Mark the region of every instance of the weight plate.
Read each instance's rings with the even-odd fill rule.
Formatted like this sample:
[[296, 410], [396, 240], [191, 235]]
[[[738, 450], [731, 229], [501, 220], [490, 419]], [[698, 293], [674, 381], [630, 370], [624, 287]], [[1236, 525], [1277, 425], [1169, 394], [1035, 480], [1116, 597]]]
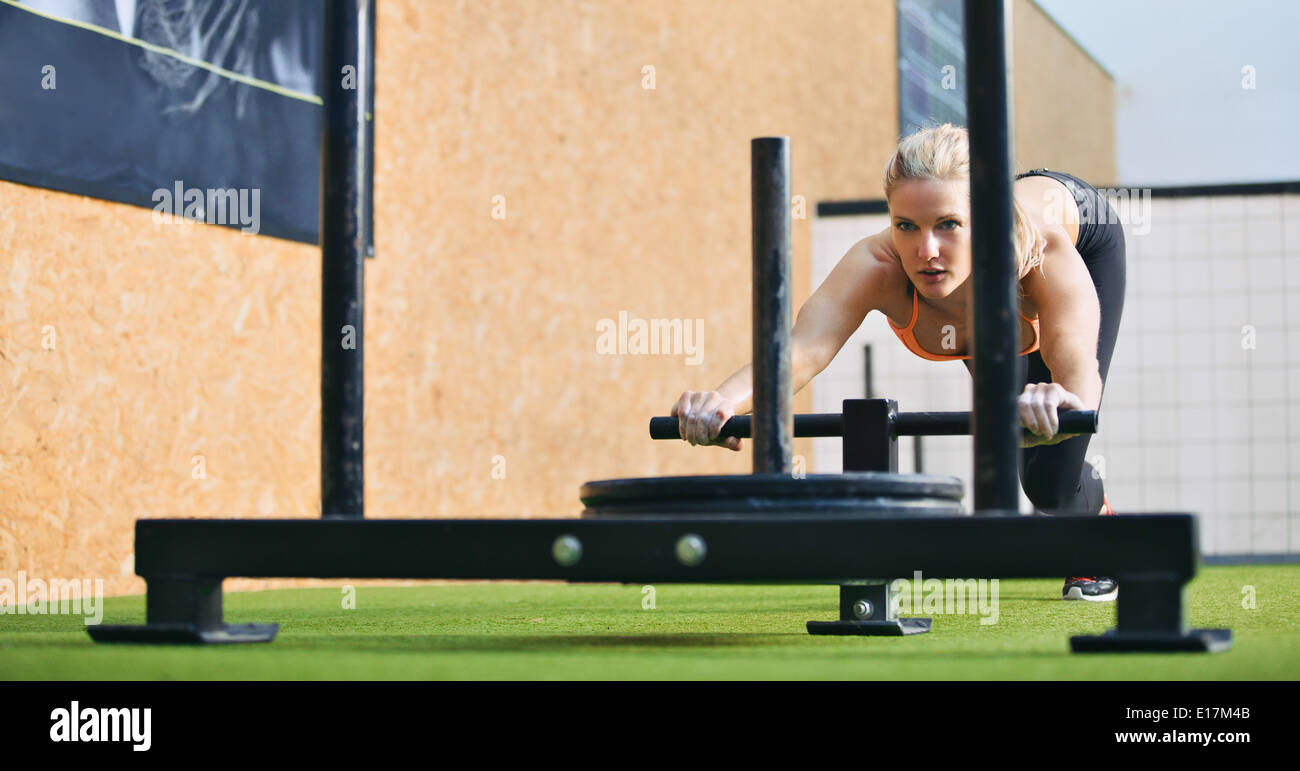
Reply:
[[620, 516], [630, 514], [665, 515], [740, 515], [757, 514], [848, 517], [919, 517], [964, 515], [960, 502], [965, 488], [955, 477], [879, 472], [851, 472], [844, 474], [808, 475], [800, 479], [786, 474], [684, 476], [601, 480], [585, 483], [580, 491], [585, 517]]

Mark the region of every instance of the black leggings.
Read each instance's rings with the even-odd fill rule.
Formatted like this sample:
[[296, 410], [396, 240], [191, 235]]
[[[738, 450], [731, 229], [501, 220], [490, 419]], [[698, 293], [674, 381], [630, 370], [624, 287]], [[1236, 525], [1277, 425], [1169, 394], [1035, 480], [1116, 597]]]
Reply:
[[[1096, 189], [1074, 175], [1038, 169], [1017, 176], [1048, 176], [1061, 182], [1072, 191], [1080, 210], [1081, 220], [1076, 247], [1090, 274], [1099, 299], [1100, 319], [1097, 356], [1103, 391], [1116, 342], [1124, 303], [1126, 279], [1126, 262], [1124, 232], [1118, 216]], [[1084, 434], [1058, 444], [1028, 448], [1022, 451], [1020, 478], [1026, 495], [1039, 512], [1049, 514], [1098, 514], [1103, 505], [1104, 485], [1091, 464], [1084, 462], [1091, 435]], [[1039, 351], [1018, 358], [1022, 384], [1052, 382], [1051, 374]], [[968, 371], [974, 362], [966, 360]]]

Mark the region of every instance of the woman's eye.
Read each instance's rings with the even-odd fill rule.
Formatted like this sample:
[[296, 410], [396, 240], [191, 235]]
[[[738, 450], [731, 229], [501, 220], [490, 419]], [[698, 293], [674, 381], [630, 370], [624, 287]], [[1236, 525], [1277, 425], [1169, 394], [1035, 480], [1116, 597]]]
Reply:
[[906, 231], [913, 226], [909, 223], [901, 222], [896, 225], [901, 230]]
[[958, 226], [957, 222], [953, 220], [947, 220], [940, 224], [943, 225], [951, 225], [952, 227], [947, 229], [953, 229]]

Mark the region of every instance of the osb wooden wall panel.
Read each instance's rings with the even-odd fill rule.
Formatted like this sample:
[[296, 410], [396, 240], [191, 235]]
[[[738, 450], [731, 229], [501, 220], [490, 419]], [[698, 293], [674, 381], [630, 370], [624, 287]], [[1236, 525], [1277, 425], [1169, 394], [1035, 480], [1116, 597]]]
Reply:
[[318, 345], [310, 343], [319, 325], [319, 256], [315, 248], [203, 225], [157, 225], [147, 210], [0, 182], [0, 252], [5, 265], [0, 340], [0, 577], [104, 578], [107, 593], [141, 589], [144, 583], [133, 576], [132, 529], [135, 518], [169, 516], [297, 516], [315, 511], [319, 430]]
[[1097, 187], [1112, 187], [1115, 182], [1115, 85], [1112, 77], [1031, 0], [1017, 0], [1013, 5], [1015, 101], [1014, 115], [1017, 153], [1016, 168], [1022, 170], [1043, 167], [1075, 174]]
[[[380, 7], [376, 142], [377, 259], [366, 265], [366, 504], [369, 517], [576, 516], [580, 483], [602, 477], [748, 472], [751, 454], [647, 440], [646, 418], [667, 412], [682, 389], [711, 389], [750, 358], [749, 140], [780, 133], [794, 139], [794, 191], [809, 202], [882, 196], [879, 176], [897, 132], [895, 18], [893, 0], [760, 0], [732, 2], [386, 0]], [[0, 577], [103, 577], [109, 595], [144, 590], [132, 567], [132, 522], [142, 516], [310, 517], [319, 515], [319, 255], [314, 248], [207, 226], [155, 225], [148, 210], [0, 183], [0, 265], [4, 270], [0, 358]], [[699, 320], [703, 341], [698, 365], [684, 354], [604, 355], [597, 352], [598, 323], [628, 318]], [[809, 221], [795, 221], [795, 307], [808, 296]], [[228, 590], [314, 582], [229, 580]], [[203, 456], [205, 479], [194, 479], [194, 456]], [[812, 408], [807, 390], [796, 398], [797, 411]]]

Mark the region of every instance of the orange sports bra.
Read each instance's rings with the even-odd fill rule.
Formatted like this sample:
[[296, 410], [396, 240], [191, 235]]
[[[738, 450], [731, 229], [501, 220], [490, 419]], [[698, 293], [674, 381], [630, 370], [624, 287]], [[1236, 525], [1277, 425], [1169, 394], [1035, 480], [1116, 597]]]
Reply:
[[[917, 341], [914, 334], [914, 327], [918, 317], [919, 309], [919, 302], [915, 287], [912, 287], [912, 311], [910, 320], [906, 327], [897, 327], [887, 318], [890, 327], [909, 350], [922, 358], [933, 361], [965, 360], [970, 359], [971, 355], [954, 355], [934, 354], [922, 348]], [[1029, 319], [1021, 312], [1020, 317], [1030, 323], [1034, 332], [1034, 342], [1019, 355], [1027, 355], [1039, 350], [1040, 338], [1039, 319]]]

